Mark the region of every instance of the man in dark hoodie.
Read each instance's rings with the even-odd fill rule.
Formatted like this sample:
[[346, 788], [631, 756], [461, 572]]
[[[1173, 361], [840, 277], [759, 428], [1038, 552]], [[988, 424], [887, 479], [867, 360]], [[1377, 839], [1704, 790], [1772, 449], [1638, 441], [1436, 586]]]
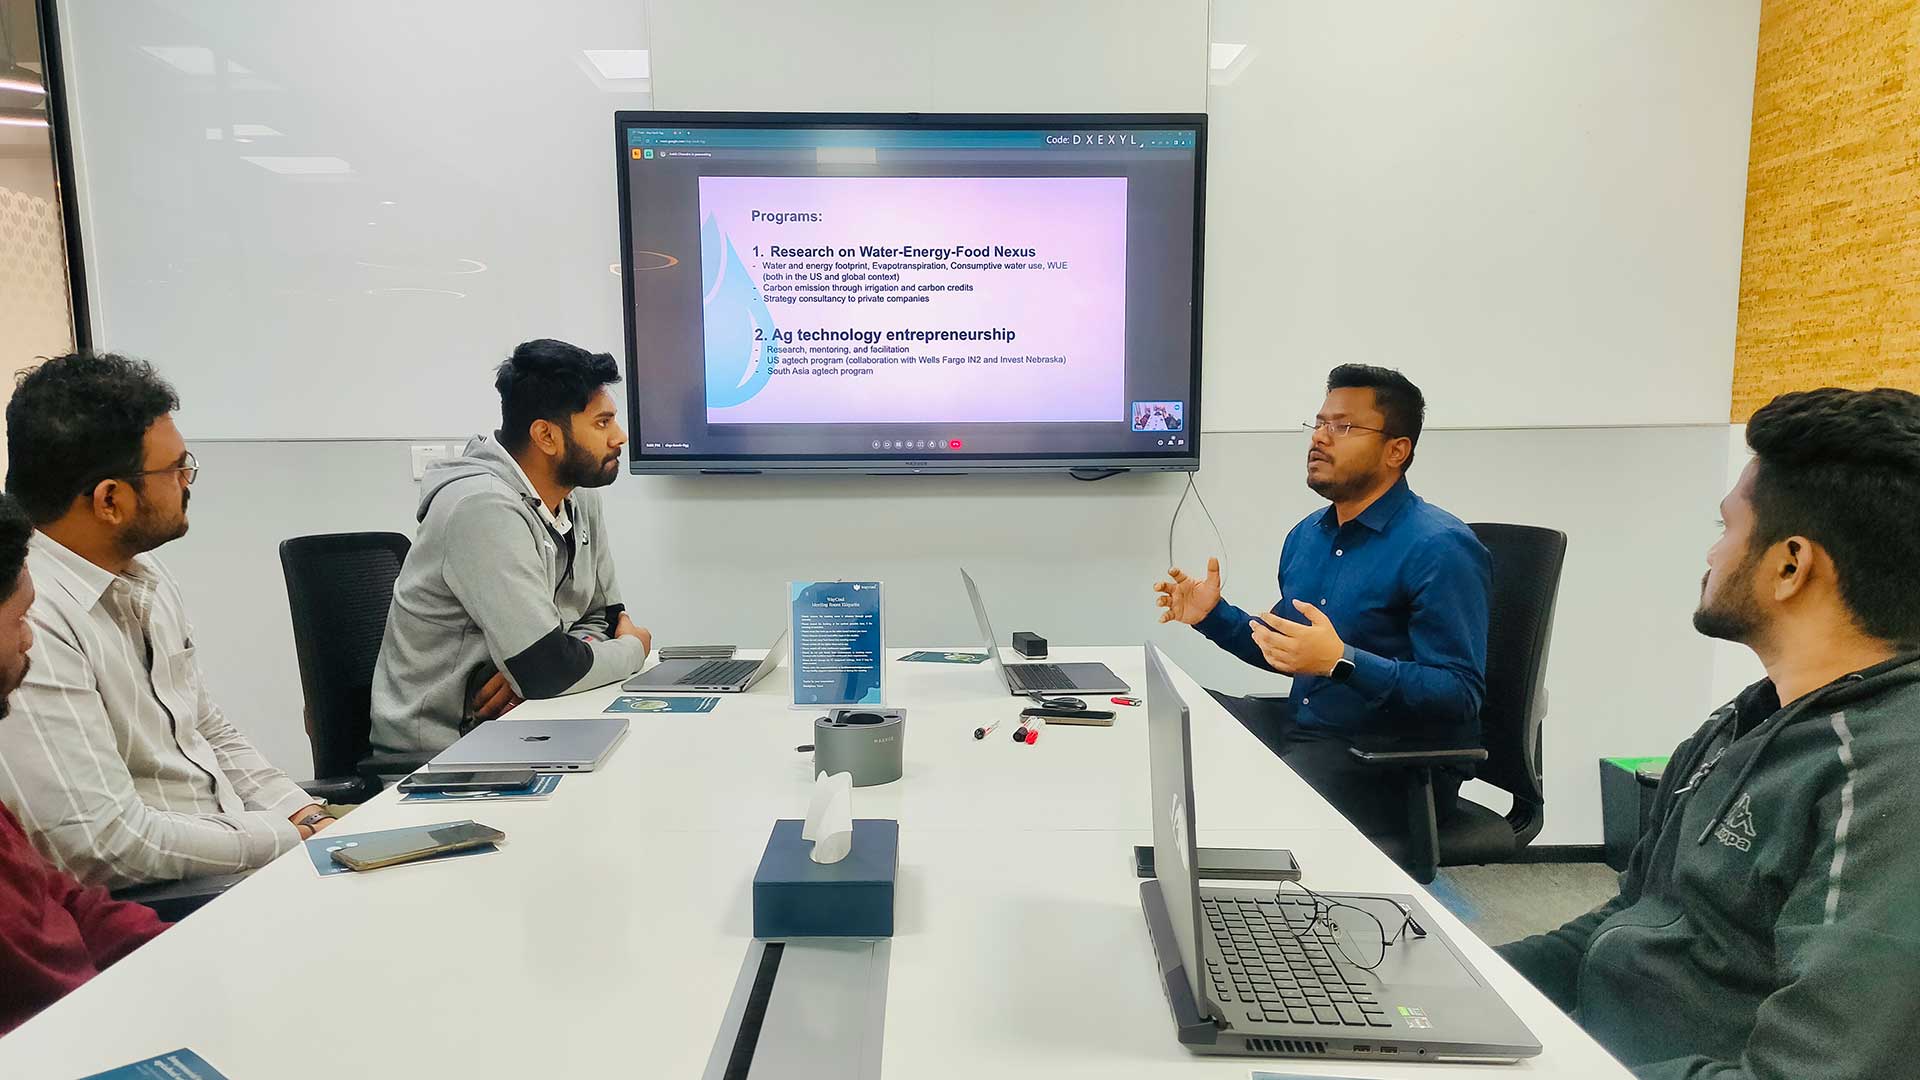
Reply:
[[428, 469], [418, 511], [420, 529], [398, 578], [371, 691], [372, 748], [388, 754], [438, 753], [477, 722], [497, 717], [525, 698], [547, 698], [616, 681], [640, 670], [651, 648], [651, 635], [627, 616], [618, 586], [597, 489], [617, 479], [624, 437], [608, 387], [620, 379], [613, 357], [544, 338], [522, 344], [496, 370], [503, 424], [494, 438], [475, 437], [461, 456]]
[[1782, 395], [1751, 417], [1746, 436], [1755, 456], [1721, 506], [1725, 534], [1711, 549], [1695, 624], [1703, 634], [1745, 644], [1763, 661], [1768, 678], [1746, 689], [1676, 749], [1656, 798], [1653, 827], [1637, 846], [1614, 899], [1557, 930], [1503, 946], [1499, 952], [1643, 1079], [1883, 1080], [1920, 1073], [1920, 760], [1920, 396], [1902, 390], [1822, 390]]

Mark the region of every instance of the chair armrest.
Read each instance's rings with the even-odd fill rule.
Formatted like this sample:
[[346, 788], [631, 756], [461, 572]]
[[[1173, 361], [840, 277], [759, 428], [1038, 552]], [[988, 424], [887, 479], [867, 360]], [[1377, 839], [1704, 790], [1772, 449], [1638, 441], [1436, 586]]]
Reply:
[[357, 768], [358, 773], [364, 777], [403, 776], [410, 774], [424, 767], [435, 755], [430, 754], [402, 755], [370, 755], [359, 762]]
[[165, 921], [176, 922], [184, 918], [248, 877], [249, 873], [236, 873], [125, 887], [112, 892], [114, 899], [146, 905]]
[[350, 777], [312, 779], [298, 781], [298, 786], [317, 801], [326, 804], [344, 805], [358, 803], [373, 793], [368, 791], [369, 784], [362, 777]]
[[1350, 754], [1362, 763], [1372, 766], [1402, 768], [1445, 765], [1455, 763], [1486, 761], [1489, 752], [1483, 748], [1470, 748], [1372, 752], [1350, 747]]
[[410, 775], [426, 767], [434, 755], [428, 754], [398, 754], [394, 755], [370, 755], [362, 759], [356, 766], [358, 774], [367, 785], [366, 799], [370, 799], [384, 789], [392, 780]]

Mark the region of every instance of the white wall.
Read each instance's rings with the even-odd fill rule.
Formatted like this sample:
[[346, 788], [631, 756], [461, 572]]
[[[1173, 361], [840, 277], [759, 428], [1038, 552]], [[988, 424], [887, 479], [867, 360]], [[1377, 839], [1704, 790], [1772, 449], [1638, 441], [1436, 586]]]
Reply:
[[[298, 688], [274, 543], [299, 532], [412, 527], [407, 443], [491, 426], [485, 366], [521, 337], [550, 333], [608, 347], [620, 339], [612, 187], [603, 138], [611, 110], [654, 99], [663, 107], [1212, 111], [1204, 488], [1224, 530], [1231, 596], [1248, 605], [1270, 602], [1278, 539], [1316, 501], [1300, 484], [1300, 436], [1286, 431], [1316, 404], [1325, 367], [1352, 358], [1399, 364], [1430, 386], [1436, 427], [1423, 442], [1415, 487], [1465, 518], [1553, 524], [1572, 536], [1551, 668], [1546, 842], [1598, 842], [1597, 756], [1667, 751], [1709, 708], [1716, 661], [1687, 623], [1727, 466], [1726, 412], [1757, 2], [1479, 4], [1051, 0], [942, 5], [843, 0], [801, 6], [734, 0], [577, 0], [509, 21], [445, 0], [394, 7], [364, 0], [315, 9], [297, 3], [64, 5], [77, 94], [95, 309], [103, 344], [149, 355], [182, 384], [185, 428], [206, 468], [190, 537], [165, 552], [188, 588], [212, 682], [234, 716], [295, 772], [305, 763]], [[860, 573], [887, 579], [892, 644], [964, 643], [971, 634], [954, 567], [973, 568], [1005, 629], [1034, 628], [1064, 643], [1162, 642], [1207, 682], [1244, 691], [1262, 678], [1180, 628], [1155, 628], [1147, 589], [1162, 569], [1179, 478], [626, 478], [610, 493], [628, 597], [664, 640], [765, 638], [775, 623], [778, 584], [790, 577]], [[330, 178], [269, 173], [230, 141], [240, 123], [274, 127], [290, 156], [340, 156], [353, 170]], [[608, 88], [579, 65], [583, 48], [650, 48], [651, 85]], [[1197, 565], [1214, 545], [1191, 504], [1177, 535], [1176, 558]], [[1212, 70], [1208, 40], [1246, 47]]]
[[65, 2], [61, 4], [63, 39], [75, 81], [71, 99], [96, 340], [167, 363], [186, 399], [182, 420], [211, 435], [251, 438], [405, 436], [453, 428], [489, 403], [491, 383], [481, 376], [518, 341], [549, 335], [612, 349], [620, 339], [612, 112], [649, 106], [648, 79], [603, 79], [585, 50], [646, 50], [644, 5], [623, 0], [583, 0], [537, 5], [477, 5], [461, 0], [344, 0], [334, 3]]
[[[179, 365], [186, 419], [211, 435], [242, 438], [406, 437], [455, 425], [487, 403], [478, 373], [511, 342], [544, 333], [609, 346], [620, 340], [611, 114], [617, 108], [1210, 111], [1211, 119], [1204, 427], [1270, 431], [1272, 409], [1339, 357], [1397, 363], [1431, 391], [1437, 425], [1461, 427], [1701, 423], [1726, 416], [1758, 16], [1758, 0], [1455, 0], [1291, 0], [979, 0], [965, 5], [862, 0], [788, 4], [759, 0], [581, 0], [481, 15], [461, 0], [354, 0], [321, 6], [278, 0], [240, 5], [64, 3], [97, 335]], [[587, 50], [648, 50], [651, 78], [609, 80], [596, 72]], [[368, 398], [354, 389], [376, 378], [392, 392]], [[1210, 41], [1236, 52], [1216, 71]]]
[[1429, 394], [1432, 423], [1457, 427], [1724, 423], [1728, 408], [1758, 28], [1759, 0], [1450, 0], [1292, 0], [1215, 0], [1212, 40], [1243, 47], [1212, 85], [1204, 429], [1271, 429], [1273, 400], [1286, 400], [1335, 361], [1357, 358], [1401, 367]]
[[656, 107], [671, 110], [1054, 112], [1204, 111], [1207, 103], [1206, 73], [1208, 4], [1203, 0], [970, 0], [965, 3], [894, 2], [890, 0], [821, 0], [806, 4], [781, 4], [755, 0], [653, 0], [649, 8], [657, 77]]

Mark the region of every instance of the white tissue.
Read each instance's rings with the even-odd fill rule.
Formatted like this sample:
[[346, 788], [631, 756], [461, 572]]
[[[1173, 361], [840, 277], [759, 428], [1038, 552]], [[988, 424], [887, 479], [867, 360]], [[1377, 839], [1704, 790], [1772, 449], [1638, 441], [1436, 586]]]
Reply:
[[817, 863], [830, 864], [844, 859], [851, 849], [853, 838], [853, 824], [851, 806], [852, 777], [850, 771], [830, 774], [822, 772], [817, 775], [801, 837], [813, 841], [810, 858]]

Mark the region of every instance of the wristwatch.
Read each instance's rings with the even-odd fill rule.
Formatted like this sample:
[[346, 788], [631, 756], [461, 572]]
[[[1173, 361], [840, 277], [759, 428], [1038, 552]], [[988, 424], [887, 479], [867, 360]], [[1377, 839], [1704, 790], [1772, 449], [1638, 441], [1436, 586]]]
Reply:
[[294, 822], [296, 828], [306, 828], [311, 830], [315, 824], [323, 820], [330, 820], [334, 817], [322, 809], [317, 809]]
[[1335, 661], [1327, 677], [1337, 683], [1344, 683], [1349, 679], [1356, 669], [1356, 665], [1351, 657], [1352, 648], [1348, 645], [1343, 656]]

